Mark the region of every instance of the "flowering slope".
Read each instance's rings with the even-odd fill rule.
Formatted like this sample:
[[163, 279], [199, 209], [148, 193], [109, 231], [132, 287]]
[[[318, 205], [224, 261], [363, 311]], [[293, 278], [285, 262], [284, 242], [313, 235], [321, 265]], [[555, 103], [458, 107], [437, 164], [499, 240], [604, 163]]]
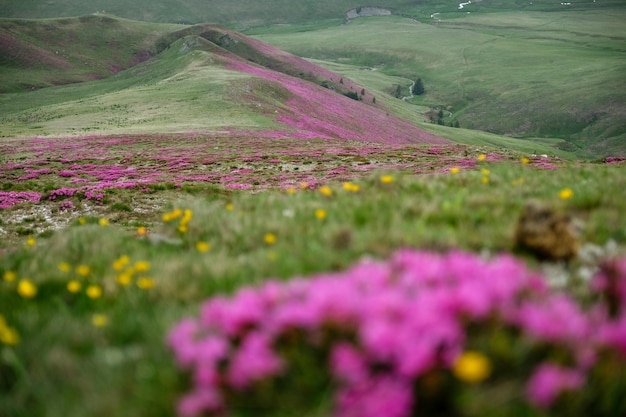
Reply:
[[[314, 397], [317, 392], [298, 392], [299, 378], [306, 378], [315, 369], [324, 369], [320, 390], [332, 385], [334, 392], [333, 416], [379, 416], [402, 417], [416, 415], [434, 405], [449, 407], [450, 415], [458, 415], [454, 409], [463, 391], [475, 383], [526, 385], [525, 398], [511, 394], [512, 405], [550, 409], [557, 415], [581, 415], [592, 410], [595, 415], [615, 415], [622, 397], [616, 390], [626, 377], [619, 367], [626, 365], [626, 290], [626, 261], [611, 263], [596, 279], [596, 290], [612, 296], [613, 303], [596, 302], [586, 311], [570, 296], [548, 290], [541, 277], [510, 256], [501, 256], [488, 262], [468, 253], [456, 252], [445, 255], [401, 249], [387, 262], [363, 262], [344, 273], [318, 275], [309, 279], [296, 278], [286, 282], [269, 281], [257, 288], [243, 287], [231, 298], [219, 296], [204, 303], [198, 318], [181, 320], [172, 330], [167, 339], [181, 368], [192, 370], [192, 389], [179, 403], [179, 413], [190, 416], [202, 413], [215, 416], [237, 405], [244, 395], [251, 407], [273, 407], [291, 395]], [[560, 395], [577, 390], [579, 414], [570, 414]], [[616, 408], [603, 409], [609, 403]], [[301, 358], [306, 351], [311, 357]]]
[[[351, 142], [335, 139], [312, 139], [307, 133], [286, 131], [268, 132], [234, 131], [220, 134], [137, 135], [69, 137], [65, 138], [30, 138], [9, 140], [0, 146], [7, 163], [0, 165], [0, 184], [12, 190], [0, 193], [0, 208], [7, 208], [23, 202], [58, 201], [73, 198], [101, 201], [109, 189], [132, 189], [143, 190], [146, 186], [162, 183], [178, 184], [197, 183], [216, 184], [228, 189], [257, 189], [298, 187], [303, 181], [313, 188], [319, 183], [334, 181], [351, 181], [362, 177], [375, 169], [398, 169], [418, 173], [446, 172], [449, 166], [476, 168], [477, 158], [456, 156], [467, 152], [467, 148], [459, 145], [448, 145], [432, 147]], [[488, 162], [509, 158], [506, 154], [489, 154]], [[44, 181], [47, 190], [44, 194], [35, 181]]]

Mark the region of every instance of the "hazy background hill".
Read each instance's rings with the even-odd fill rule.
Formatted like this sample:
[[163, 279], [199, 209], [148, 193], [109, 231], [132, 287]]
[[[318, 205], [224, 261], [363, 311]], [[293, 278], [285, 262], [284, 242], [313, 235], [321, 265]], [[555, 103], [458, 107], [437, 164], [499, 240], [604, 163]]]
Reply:
[[[440, 13], [441, 18], [460, 17], [467, 11], [459, 9], [460, 0], [386, 0], [374, 2], [365, 2], [357, 0], [266, 0], [260, 1], [238, 0], [136, 0], [131, 2], [124, 0], [0, 0], [0, 17], [39, 18], [47, 18], [75, 16], [100, 12], [104, 12], [131, 19], [158, 22], [191, 23], [202, 23], [206, 22], [227, 24], [235, 28], [242, 28], [280, 23], [295, 23], [334, 19], [342, 19], [349, 10], [366, 6], [375, 6], [388, 9], [395, 14], [427, 21], [433, 13]], [[482, 13], [507, 10], [560, 11], [564, 8], [559, 0], [536, 0], [532, 1], [510, 0], [487, 0], [474, 3], [472, 10]], [[624, 5], [622, 0], [580, 1], [571, 1], [572, 8], [584, 10], [590, 7], [597, 9]]]
[[[193, 26], [172, 24], [176, 22], [219, 22], [321, 66], [357, 83], [350, 86], [356, 94], [363, 88], [368, 106], [375, 105], [439, 136], [464, 143], [487, 142], [509, 146], [506, 136], [561, 149], [586, 157], [626, 154], [626, 2], [616, 0], [580, 1], [566, 5], [550, 0], [527, 2], [508, 0], [474, 2], [461, 7], [457, 1], [387, 1], [379, 5], [389, 10], [392, 16], [360, 18], [345, 24], [346, 11], [369, 5], [350, 1], [266, 1], [262, 2], [189, 0], [149, 1], [14, 1], [0, 0], [0, 15], [15, 18], [0, 20], [0, 92], [17, 94], [0, 98], [5, 114], [58, 101], [75, 93], [37, 93], [42, 99], [21, 96], [25, 91], [116, 76], [106, 82], [76, 89], [85, 93], [127, 87], [138, 80], [123, 72], [158, 56], [184, 35], [197, 34]], [[255, 48], [241, 49], [247, 42], [228, 46], [231, 51], [245, 59], [319, 85], [325, 80], [282, 64]], [[426, 93], [412, 98], [408, 89], [417, 78], [423, 79]], [[331, 88], [348, 93], [351, 89], [335, 80]], [[23, 19], [79, 15], [83, 17], [46, 20]], [[225, 91], [236, 90], [230, 80], [221, 86]], [[107, 13], [143, 21], [122, 20]], [[186, 102], [185, 92], [180, 90], [178, 100]], [[208, 40], [223, 47], [217, 38]]]

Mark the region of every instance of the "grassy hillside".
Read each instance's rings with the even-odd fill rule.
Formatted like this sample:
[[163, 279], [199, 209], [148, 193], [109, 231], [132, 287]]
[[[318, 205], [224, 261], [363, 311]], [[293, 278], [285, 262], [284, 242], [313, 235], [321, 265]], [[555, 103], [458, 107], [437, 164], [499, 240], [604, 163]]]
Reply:
[[[417, 111], [425, 112], [424, 107], [444, 110], [446, 122], [458, 121], [462, 127], [518, 137], [562, 138], [568, 141], [566, 148], [572, 150], [587, 150], [602, 154], [624, 154], [626, 127], [626, 95], [624, 91], [626, 68], [626, 31], [621, 23], [626, 17], [626, 8], [615, 8], [581, 12], [574, 11], [545, 13], [529, 12], [473, 14], [428, 25], [394, 17], [359, 19], [347, 25], [314, 29], [309, 26], [303, 33], [298, 25], [281, 25], [250, 32], [261, 39], [297, 55], [332, 62], [329, 68], [338, 63], [362, 69], [367, 68], [405, 79], [377, 87], [389, 92], [401, 84], [407, 95], [410, 82], [420, 76], [425, 84], [426, 94], [412, 99]], [[355, 72], [346, 70], [352, 77]]]
[[363, 6], [375, 6], [387, 8], [395, 14], [429, 22], [435, 12], [440, 19], [456, 18], [465, 15], [468, 10], [486, 13], [509, 10], [558, 11], [565, 8], [577, 10], [595, 10], [616, 5], [623, 6], [622, 0], [604, 0], [600, 2], [582, 1], [572, 1], [568, 7], [552, 0], [537, 0], [530, 2], [515, 0], [505, 0], [478, 2], [460, 9], [458, 0], [430, 0], [426, 1], [388, 0], [381, 3], [365, 3], [355, 0], [323, 0], [312, 2], [308, 0], [269, 0], [256, 2], [244, 0], [138, 0], [131, 2], [120, 0], [93, 0], [89, 1], [71, 0], [42, 1], [38, 0], [0, 0], [0, 17], [37, 18], [48, 18], [76, 16], [98, 12], [105, 12], [131, 19], [148, 21], [182, 23], [218, 23], [227, 24], [235, 28], [259, 27], [269, 24], [318, 21], [332, 19], [341, 22], [347, 11]]
[[103, 15], [87, 15], [79, 18], [40, 20], [0, 20], [0, 93], [15, 92], [104, 78], [144, 61], [157, 53], [158, 41], [162, 34], [177, 29], [177, 25], [154, 24], [128, 21]]
[[[62, 33], [55, 39], [76, 39], [75, 47], [67, 50], [64, 63], [88, 62], [89, 65], [78, 66], [73, 73], [78, 80], [91, 77], [93, 68], [104, 68], [111, 65], [110, 45], [129, 45], [125, 50], [128, 55], [138, 54], [148, 60], [104, 79], [22, 93], [0, 95], [2, 114], [1, 136], [70, 135], [237, 129], [275, 129], [282, 125], [322, 137], [337, 137], [379, 142], [416, 142], [435, 139], [414, 127], [420, 126], [439, 136], [461, 143], [507, 147], [528, 153], [555, 154], [568, 158], [568, 154], [554, 149], [554, 142], [517, 140], [483, 133], [437, 127], [424, 122], [424, 116], [411, 104], [393, 98], [386, 89], [389, 84], [409, 82], [401, 77], [387, 75], [382, 72], [360, 71], [351, 66], [323, 67], [222, 27], [209, 25], [175, 26], [145, 24], [103, 16], [92, 16], [83, 18], [40, 21], [23, 21], [5, 20], [1, 26], [16, 39], [39, 44], [39, 57], [53, 54], [59, 43], [44, 36], [50, 30]], [[14, 71], [2, 80], [13, 87], [27, 80], [29, 85], [45, 85], [47, 79], [69, 73], [64, 70], [43, 72], [37, 63], [26, 62], [19, 68], [10, 64], [2, 67]], [[100, 36], [93, 39], [77, 34], [102, 29], [112, 36], [108, 42]], [[341, 93], [356, 94], [360, 101], [346, 99]], [[242, 65], [240, 58], [257, 66]], [[76, 80], [58, 78], [56, 82], [68, 82]], [[112, 31], [121, 26], [124, 30]], [[374, 77], [362, 77], [363, 73]]]
[[[161, 34], [152, 47], [164, 51], [151, 59], [106, 79], [39, 90], [27, 93], [3, 94], [0, 98], [2, 125], [0, 134], [5, 137], [23, 136], [137, 132], [170, 132], [235, 129], [287, 130], [297, 137], [337, 138], [388, 143], [443, 143], [443, 139], [422, 131], [413, 124], [390, 114], [377, 104], [371, 94], [348, 79], [255, 40], [217, 26], [199, 25]], [[350, 92], [355, 95], [353, 99], [344, 96]]]

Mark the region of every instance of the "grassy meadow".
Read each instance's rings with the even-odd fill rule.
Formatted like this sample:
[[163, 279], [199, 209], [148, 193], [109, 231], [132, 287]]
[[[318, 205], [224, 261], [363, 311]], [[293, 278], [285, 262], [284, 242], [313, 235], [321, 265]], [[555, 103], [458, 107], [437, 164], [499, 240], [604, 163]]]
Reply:
[[[347, 1], [247, 3], [212, 1], [210, 10], [200, 2], [103, 3], [0, 1], [2, 16], [26, 18], [65, 16], [103, 11], [146, 21], [129, 21], [101, 13], [74, 19], [0, 19], [1, 47], [26, 47], [29, 59], [12, 53], [10, 62], [0, 61], [0, 107], [0, 417], [167, 416], [377, 417], [442, 416], [618, 417], [626, 414], [626, 182], [624, 154], [624, 9], [620, 1], [575, 4], [570, 8], [535, 0], [535, 8], [508, 0], [470, 4], [460, 13], [457, 2], [388, 2], [395, 16], [357, 19], [343, 26], [343, 12], [358, 5]], [[567, 255], [552, 259], [519, 242], [520, 219], [530, 219], [530, 240], [547, 239], [552, 249], [568, 249]], [[207, 17], [248, 30], [249, 38], [220, 26], [147, 22], [194, 22]], [[427, 122], [428, 113], [443, 110], [445, 123], [460, 121], [460, 129]], [[426, 95], [409, 98], [408, 87], [419, 76], [425, 81]], [[398, 84], [407, 98], [392, 96]], [[536, 219], [527, 214], [540, 206]]]
[[[203, 182], [158, 182], [144, 186], [103, 189], [101, 197], [78, 193], [3, 209], [2, 232], [18, 238], [3, 240], [4, 254], [0, 259], [2, 314], [7, 323], [18, 332], [20, 343], [2, 346], [0, 408], [6, 416], [171, 415], [176, 399], [185, 386], [163, 342], [167, 330], [180, 318], [197, 312], [199, 303], [208, 297], [231, 293], [242, 285], [257, 285], [269, 278], [287, 279], [330, 271], [343, 271], [361, 258], [385, 259], [397, 249], [408, 247], [442, 251], [461, 249], [490, 256], [514, 250], [514, 226], [525, 204], [534, 199], [561, 211], [573, 213], [586, 224], [580, 241], [602, 254], [623, 253], [626, 230], [623, 166], [551, 161], [555, 169], [547, 169], [541, 158], [522, 164], [518, 154], [482, 158], [477, 148], [451, 150], [414, 145], [357, 156], [362, 144], [342, 149], [340, 143], [323, 142], [301, 147], [298, 159], [287, 156], [284, 140], [269, 158], [282, 159], [282, 165], [304, 169], [308, 165], [301, 155], [311, 151], [310, 161], [318, 168], [304, 177], [294, 177], [289, 187], [256, 193]], [[599, 258], [591, 256], [560, 267], [551, 279], [584, 292], [586, 270], [596, 268]], [[406, 167], [376, 171], [348, 171], [333, 179], [333, 172], [350, 160], [368, 159], [375, 167], [391, 162]], [[252, 167], [255, 179], [271, 181], [277, 164], [261, 158]], [[29, 180], [28, 190], [45, 190], [49, 183], [44, 177]], [[222, 159], [229, 169], [242, 168], [242, 160], [231, 155], [231, 160]], [[26, 281], [31, 282], [37, 293], [30, 295], [19, 288]], [[191, 213], [183, 228], [177, 209]], [[425, 175], [414, 173], [428, 159], [430, 163]], [[564, 188], [572, 189], [572, 198], [559, 198]], [[227, 147], [229, 142], [223, 139], [214, 145]], [[542, 266], [523, 256], [539, 271]], [[239, 146], [230, 149], [234, 154], [242, 151]], [[141, 167], [139, 158], [132, 165]]]
[[596, 11], [545, 13], [529, 12], [470, 14], [465, 17], [431, 24], [418, 23], [414, 20], [390, 17], [356, 19], [347, 25], [303, 31], [298, 31], [298, 25], [277, 26], [248, 31], [260, 39], [299, 56], [316, 59], [318, 63], [337, 70], [340, 63], [346, 76], [366, 78], [366, 69], [399, 78], [388, 80], [386, 85], [378, 81], [371, 87], [390, 93], [400, 84], [408, 94], [409, 83], [419, 77], [424, 81], [426, 93], [411, 100], [416, 113], [425, 113], [425, 108], [446, 111], [445, 123], [459, 122], [461, 127], [516, 137], [560, 138], [568, 141], [561, 147], [585, 155], [585, 151], [622, 153], [625, 114], [623, 90], [624, 82], [624, 41], [626, 33], [620, 23], [623, 18], [624, 9], [601, 9]]

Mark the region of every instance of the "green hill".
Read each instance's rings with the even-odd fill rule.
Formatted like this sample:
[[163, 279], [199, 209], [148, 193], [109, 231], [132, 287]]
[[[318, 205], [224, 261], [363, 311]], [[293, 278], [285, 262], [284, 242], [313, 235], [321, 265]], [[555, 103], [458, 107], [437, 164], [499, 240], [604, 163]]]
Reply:
[[[570, 10], [495, 12], [499, 10], [511, 10], [512, 5], [504, 1], [498, 6], [476, 6], [480, 13], [449, 16], [456, 19], [430, 18], [432, 25], [397, 16], [357, 19], [346, 26], [339, 20], [273, 25], [247, 31], [254, 39], [217, 25], [180, 25], [131, 21], [100, 13], [81, 17], [41, 20], [8, 19], [0, 20], [0, 92], [9, 93], [0, 95], [4, 124], [1, 135], [112, 133], [106, 129], [140, 132], [177, 131], [231, 127], [266, 128], [278, 120], [268, 110], [306, 114], [306, 100], [299, 92], [302, 110], [295, 110], [274, 79], [253, 90], [261, 99], [240, 93], [251, 89], [248, 81], [231, 81], [233, 68], [224, 67], [224, 51], [266, 69], [307, 81], [362, 100], [358, 108], [400, 117], [392, 122], [372, 115], [375, 125], [406, 134], [399, 126], [416, 125], [434, 134], [459, 143], [508, 147], [529, 152], [590, 157], [625, 154], [626, 125], [623, 47], [626, 34], [620, 25], [626, 10], [613, 2], [592, 10], [578, 5]], [[205, 41], [202, 60], [197, 52], [190, 61], [168, 51], [176, 41], [194, 35]], [[426, 83], [426, 94], [401, 101], [393, 96], [399, 87], [402, 95], [408, 95], [410, 83], [420, 76]], [[348, 125], [364, 141], [364, 110], [359, 110]], [[162, 80], [175, 76], [189, 79], [188, 88], [176, 88]], [[450, 4], [429, 4], [406, 15], [418, 17], [428, 7], [450, 8]], [[20, 92], [88, 81], [87, 84], [40, 90], [26, 96]], [[194, 89], [220, 90], [218, 94], [200, 96]], [[263, 41], [309, 60], [301, 60], [257, 40]], [[463, 129], [443, 128], [426, 120], [438, 121], [443, 125], [460, 125]], [[344, 99], [338, 93], [322, 100]], [[175, 103], [178, 109], [190, 111], [174, 112], [169, 108]], [[161, 103], [153, 106], [137, 105], [142, 102]], [[341, 126], [345, 121], [335, 119], [331, 124]], [[258, 101], [271, 104], [262, 110]], [[94, 103], [85, 107], [86, 97]], [[386, 141], [375, 137], [367, 140]]]
[[[309, 0], [270, 0], [253, 2], [245, 0], [138, 0], [131, 2], [120, 0], [56, 0], [52, 1], [28, 0], [1, 0], [0, 5], [0, 17], [23, 18], [51, 18], [76, 16], [101, 12], [136, 20], [179, 23], [222, 23], [239, 29], [248, 27], [263, 26], [268, 24], [306, 22], [334, 19], [343, 20], [349, 10], [367, 6], [385, 7], [395, 15], [411, 17], [419, 20], [430, 21], [432, 13], [438, 13], [439, 18], [456, 18], [464, 15], [469, 9], [483, 13], [507, 10], [562, 11], [564, 6], [555, 0], [535, 0], [531, 2], [515, 0], [506, 0], [474, 2], [470, 8], [459, 8], [459, 0], [432, 0], [424, 1], [390, 0], [380, 3], [364, 3], [354, 0], [320, 0], [313, 2]], [[603, 8], [624, 5], [622, 0], [604, 0], [596, 2], [575, 0], [569, 3], [570, 9], [582, 10]]]
[[[443, 139], [420, 129], [415, 125], [386, 111], [362, 86], [300, 58], [285, 53], [271, 46], [219, 26], [197, 25], [171, 31], [153, 27], [152, 42], [137, 43], [150, 59], [105, 79], [46, 88], [26, 93], [2, 94], [0, 98], [2, 128], [0, 135], [6, 137], [44, 135], [72, 135], [149, 132], [153, 133], [245, 129], [287, 132], [281, 133], [298, 137], [334, 138], [389, 143], [444, 143]], [[112, 27], [127, 26], [106, 42], [129, 44], [136, 34], [136, 24], [106, 17]], [[65, 62], [74, 62], [81, 58], [84, 45], [98, 45], [92, 38], [82, 36], [83, 42], [76, 45], [76, 54], [67, 54]], [[23, 63], [22, 77], [33, 77], [32, 85], [41, 84], [38, 63], [31, 67]], [[102, 68], [110, 57], [94, 48], [91, 63]], [[54, 48], [57, 44], [41, 42], [40, 55], [47, 56], [44, 47]], [[42, 25], [69, 25], [66, 20], [41, 22]], [[28, 25], [29, 34], [46, 32]], [[81, 27], [82, 18], [74, 22], [77, 36]], [[89, 77], [90, 73], [84, 69], [80, 76]], [[347, 98], [352, 93], [357, 99]]]

